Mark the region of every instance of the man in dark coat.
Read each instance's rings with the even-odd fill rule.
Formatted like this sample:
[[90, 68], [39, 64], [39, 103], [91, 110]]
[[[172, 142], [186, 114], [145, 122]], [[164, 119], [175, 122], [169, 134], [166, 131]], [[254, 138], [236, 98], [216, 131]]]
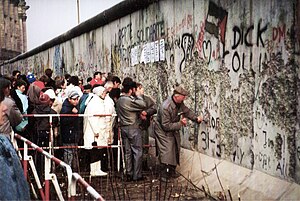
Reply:
[[187, 118], [195, 122], [202, 123], [203, 117], [197, 115], [192, 111], [183, 103], [184, 99], [188, 96], [188, 92], [181, 86], [177, 86], [174, 90], [173, 95], [163, 102], [158, 112], [157, 118], [154, 123], [154, 131], [157, 147], [159, 158], [162, 168], [162, 180], [166, 180], [170, 176], [174, 176], [176, 167], [179, 162], [180, 147], [181, 141], [180, 136], [180, 132], [181, 127], [187, 125]]

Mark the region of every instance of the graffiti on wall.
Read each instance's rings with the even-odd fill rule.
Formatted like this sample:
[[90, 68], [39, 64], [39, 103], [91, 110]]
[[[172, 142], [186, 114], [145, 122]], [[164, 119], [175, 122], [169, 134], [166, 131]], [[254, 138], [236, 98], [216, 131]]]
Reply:
[[[222, 57], [223, 59], [227, 53], [228, 55], [228, 51], [225, 51], [225, 47], [226, 29], [227, 23], [228, 13], [226, 10], [221, 7], [218, 6], [214, 3], [210, 1], [209, 3], [207, 15], [205, 22], [205, 31], [211, 34], [221, 42], [223, 46], [223, 53]], [[220, 49], [216, 49], [216, 52], [212, 51], [211, 52], [209, 56], [210, 57], [212, 53], [214, 58], [216, 54], [217, 56]], [[209, 43], [209, 41], [206, 42]]]
[[[184, 84], [191, 95], [185, 102], [198, 114], [208, 111], [209, 115], [208, 124], [192, 125], [185, 131], [195, 136], [194, 146], [204, 153], [219, 158], [223, 158], [251, 169], [256, 168], [274, 175], [294, 177], [297, 170], [296, 162], [300, 164], [300, 148], [296, 147], [297, 138], [295, 137], [297, 120], [295, 110], [297, 104], [298, 66], [293, 58], [292, 25], [289, 20], [271, 19], [266, 16], [271, 8], [265, 7], [263, 13], [256, 9], [257, 5], [252, 2], [243, 4], [247, 5], [240, 11], [236, 10], [237, 1], [231, 1], [227, 3], [216, 1], [205, 2], [184, 1], [188, 4], [193, 2], [193, 11], [184, 8], [181, 15], [168, 16], [164, 15], [164, 6], [161, 6], [161, 13], [155, 10], [148, 12], [154, 15], [155, 21], [141, 19], [144, 10], [131, 14], [130, 18], [125, 18], [111, 25], [115, 32], [110, 34], [111, 41], [102, 40], [109, 33], [104, 33], [102, 28], [92, 31], [83, 37], [70, 41], [71, 48], [59, 45], [46, 53], [40, 53], [28, 58], [29, 68], [35, 67], [35, 71], [42, 73], [44, 68], [52, 64], [56, 72], [65, 68], [69, 73], [78, 75], [84, 78], [91, 76], [95, 70], [105, 69], [121, 77], [130, 76], [138, 81], [143, 81], [146, 93], [156, 97], [158, 104], [171, 94], [174, 85], [180, 83]], [[283, 8], [272, 10], [272, 13], [285, 17], [290, 14]], [[21, 69], [31, 70], [19, 62]], [[177, 1], [167, 1], [168, 4], [177, 4]], [[165, 10], [169, 13], [174, 11]]]
[[54, 74], [60, 75], [60, 73], [62, 68], [61, 64], [62, 66], [62, 58], [63, 58], [60, 52], [60, 46], [57, 46], [54, 48], [55, 50], [53, 61], [53, 70]]

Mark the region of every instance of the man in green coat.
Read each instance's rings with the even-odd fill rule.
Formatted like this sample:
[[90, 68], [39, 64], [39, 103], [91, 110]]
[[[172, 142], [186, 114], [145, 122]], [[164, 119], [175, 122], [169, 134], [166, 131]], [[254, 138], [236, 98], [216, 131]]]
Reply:
[[159, 109], [156, 120], [155, 119], [154, 131], [158, 153], [159, 158], [162, 168], [162, 180], [167, 180], [171, 176], [175, 176], [175, 169], [179, 161], [180, 147], [181, 141], [179, 132], [182, 127], [187, 125], [187, 119], [200, 123], [204, 120], [202, 116], [198, 116], [186, 106], [183, 102], [188, 95], [188, 92], [181, 86], [177, 86], [174, 90], [172, 96], [167, 98], [162, 104]]

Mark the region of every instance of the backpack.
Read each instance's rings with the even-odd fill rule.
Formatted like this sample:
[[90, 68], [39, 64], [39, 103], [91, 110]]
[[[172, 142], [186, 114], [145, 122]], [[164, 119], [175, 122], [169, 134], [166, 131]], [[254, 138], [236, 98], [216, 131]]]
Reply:
[[79, 114], [84, 114], [86, 108], [88, 104], [94, 96], [94, 94], [90, 93], [84, 93], [80, 99], [79, 104]]

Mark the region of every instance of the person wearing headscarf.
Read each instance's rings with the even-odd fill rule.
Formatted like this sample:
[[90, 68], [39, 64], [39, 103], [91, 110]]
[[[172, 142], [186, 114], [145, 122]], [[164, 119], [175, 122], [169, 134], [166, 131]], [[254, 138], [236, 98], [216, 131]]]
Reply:
[[[37, 136], [37, 145], [41, 147], [48, 147], [50, 138], [51, 130], [49, 129], [52, 129], [52, 134], [57, 133], [57, 128], [59, 124], [58, 117], [54, 117], [52, 118], [52, 122], [50, 125], [49, 117], [35, 117], [34, 120], [34, 124], [35, 132]], [[32, 113], [35, 114], [58, 114], [52, 108], [51, 110], [52, 101], [49, 96], [49, 95], [45, 93], [41, 93], [39, 99], [39, 104], [35, 106], [35, 107]], [[37, 153], [35, 157], [35, 162], [37, 165], [37, 170], [40, 176], [41, 176], [42, 171], [44, 166], [44, 156], [43, 156], [39, 153]]]
[[[88, 150], [93, 146], [106, 146], [112, 143], [113, 133], [113, 125], [114, 119], [115, 109], [113, 100], [108, 96], [108, 94], [114, 84], [110, 81], [103, 86], [98, 86], [93, 89], [93, 94], [90, 94], [90, 97], [84, 113], [90, 115], [85, 117], [83, 122], [84, 128], [84, 145]], [[108, 173], [102, 171], [104, 164], [107, 170], [107, 149], [103, 148], [96, 150], [98, 157], [93, 157], [90, 159], [91, 167], [90, 165], [91, 170], [90, 172], [92, 176], [98, 175], [103, 176]], [[98, 116], [90, 116], [91, 115], [98, 115], [101, 114], [106, 114], [112, 116], [106, 116], [102, 117]]]

